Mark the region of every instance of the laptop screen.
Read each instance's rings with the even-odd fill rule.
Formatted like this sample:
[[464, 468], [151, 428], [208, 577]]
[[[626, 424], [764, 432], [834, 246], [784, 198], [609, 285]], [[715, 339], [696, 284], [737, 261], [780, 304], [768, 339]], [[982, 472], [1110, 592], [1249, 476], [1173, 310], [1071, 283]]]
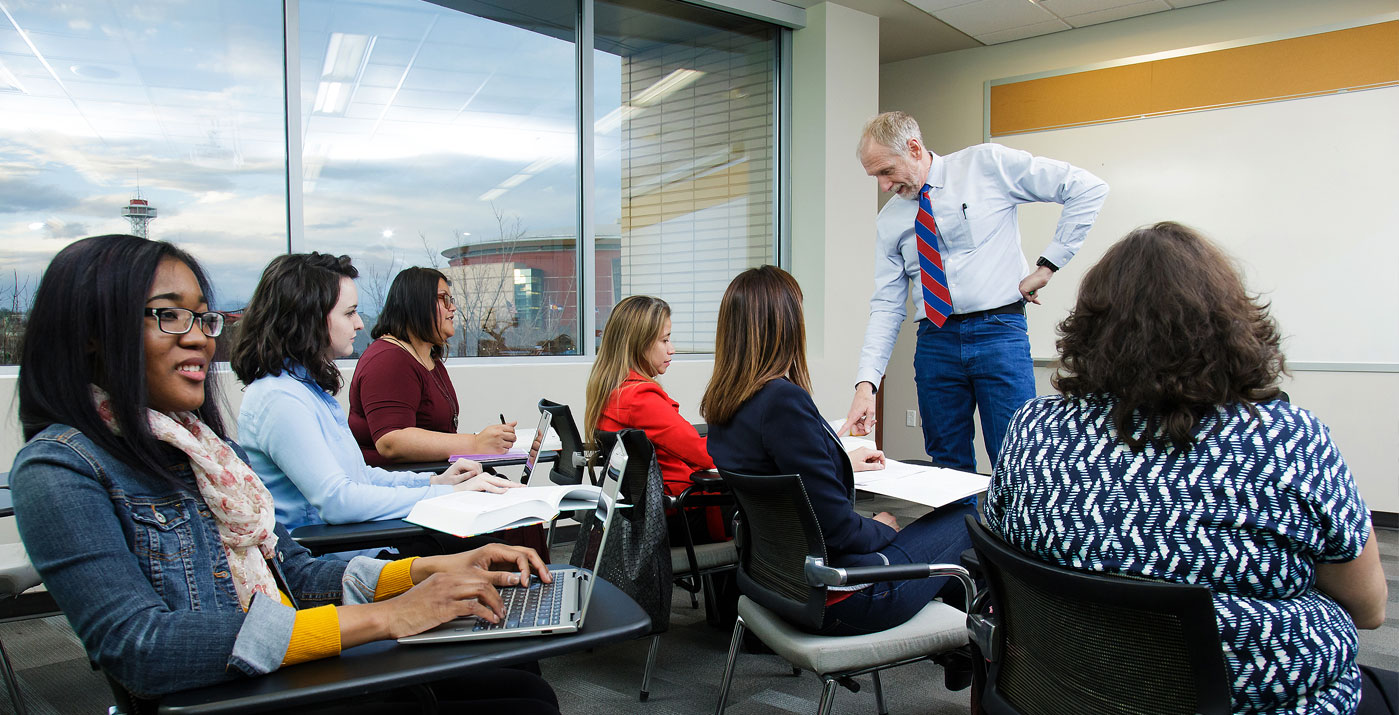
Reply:
[[542, 411], [537, 427], [534, 438], [527, 455], [527, 460], [522, 473], [521, 484], [527, 484], [536, 466], [543, 444], [547, 439], [551, 424], [551, 414], [547, 411]]
[[[617, 498], [628, 457], [624, 446], [619, 439], [611, 452], [600, 486], [601, 491], [593, 519], [584, 519], [580, 528], [579, 537], [586, 545], [581, 563], [575, 565], [596, 574], [612, 519]], [[584, 586], [581, 613], [586, 614], [593, 581], [589, 579]]]

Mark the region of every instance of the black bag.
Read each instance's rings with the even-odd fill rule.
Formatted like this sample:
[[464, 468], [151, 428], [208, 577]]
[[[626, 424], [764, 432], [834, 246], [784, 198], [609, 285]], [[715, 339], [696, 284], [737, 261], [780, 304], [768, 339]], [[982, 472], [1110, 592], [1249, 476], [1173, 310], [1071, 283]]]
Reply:
[[[665, 632], [669, 627], [673, 580], [663, 496], [662, 475], [651, 444], [641, 430], [625, 429], [615, 433], [598, 432], [600, 452], [610, 453], [612, 445], [620, 438], [628, 452], [627, 470], [622, 479], [620, 500], [632, 506], [617, 511], [612, 522], [599, 575], [631, 597], [651, 618], [652, 628], [648, 635]], [[586, 546], [581, 540], [575, 544], [569, 563], [575, 566], [582, 565]], [[595, 518], [595, 511], [588, 511], [583, 518], [584, 527], [589, 526]]]

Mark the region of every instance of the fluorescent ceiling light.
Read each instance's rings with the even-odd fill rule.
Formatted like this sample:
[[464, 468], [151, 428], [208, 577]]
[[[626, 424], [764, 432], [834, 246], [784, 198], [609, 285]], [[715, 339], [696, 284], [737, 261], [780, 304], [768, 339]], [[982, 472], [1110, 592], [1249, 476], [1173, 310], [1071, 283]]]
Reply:
[[501, 182], [499, 187], [507, 189], [516, 187], [531, 178], [531, 174], [525, 173], [519, 173]]
[[327, 114], [343, 114], [350, 100], [351, 95], [350, 86], [343, 82], [329, 82], [321, 81], [318, 86], [315, 100], [313, 106], [313, 112]]
[[646, 89], [633, 96], [631, 104], [637, 107], [645, 107], [662, 100], [671, 94], [694, 82], [705, 73], [700, 71], [687, 69], [677, 69]]
[[546, 169], [552, 167], [560, 161], [557, 157], [547, 157], [536, 161], [522, 170], [522, 173], [531, 174], [531, 175], [540, 173]]
[[509, 190], [507, 189], [497, 187], [482, 194], [478, 199], [482, 201], [492, 201], [505, 193]]
[[602, 134], [606, 134], [616, 130], [621, 124], [632, 116], [640, 112], [642, 108], [624, 104], [595, 122], [595, 133]]
[[374, 36], [338, 33], [332, 33], [328, 43], [322, 73], [322, 79], [340, 81], [352, 81], [357, 77], [374, 42]]
[[16, 92], [28, 94], [28, 92], [19, 80], [8, 68], [1, 60], [0, 62], [0, 92]]

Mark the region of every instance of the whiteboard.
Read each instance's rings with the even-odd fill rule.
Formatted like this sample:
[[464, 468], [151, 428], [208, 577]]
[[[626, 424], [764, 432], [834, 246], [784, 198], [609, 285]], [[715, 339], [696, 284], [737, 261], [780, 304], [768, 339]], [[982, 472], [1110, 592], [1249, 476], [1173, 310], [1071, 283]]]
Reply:
[[[1107, 181], [1112, 192], [1082, 249], [1041, 294], [1042, 306], [1028, 306], [1033, 357], [1055, 358], [1055, 328], [1071, 308], [1081, 276], [1114, 243], [1135, 227], [1172, 219], [1202, 231], [1238, 261], [1250, 291], [1269, 301], [1284, 338], [1283, 349], [1289, 362], [1399, 364], [1399, 140], [1399, 86], [1309, 98], [1002, 137], [1000, 143], [1083, 167]], [[1053, 235], [1060, 207], [1054, 204], [1030, 204], [1020, 208], [1020, 224], [1026, 255], [1032, 260]]]

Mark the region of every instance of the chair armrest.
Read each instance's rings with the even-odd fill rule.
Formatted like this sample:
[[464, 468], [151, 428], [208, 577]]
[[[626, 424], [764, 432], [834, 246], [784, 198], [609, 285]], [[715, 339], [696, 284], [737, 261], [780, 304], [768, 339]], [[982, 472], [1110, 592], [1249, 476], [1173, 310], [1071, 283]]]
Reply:
[[693, 472], [691, 475], [692, 488], [702, 491], [715, 492], [722, 492], [726, 493], [730, 491], [725, 483], [716, 470], [703, 470]]
[[965, 591], [967, 604], [973, 603], [977, 595], [977, 590], [967, 570], [961, 566], [952, 564], [920, 563], [840, 568], [825, 565], [822, 559], [807, 556], [804, 569], [809, 584], [813, 586], [842, 586], [918, 578], [953, 577], [961, 583]]

